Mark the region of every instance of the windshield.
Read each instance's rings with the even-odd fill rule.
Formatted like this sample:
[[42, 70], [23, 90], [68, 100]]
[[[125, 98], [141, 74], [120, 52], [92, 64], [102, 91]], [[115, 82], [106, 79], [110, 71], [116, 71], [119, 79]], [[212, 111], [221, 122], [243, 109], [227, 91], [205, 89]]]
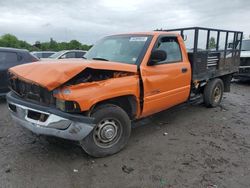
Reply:
[[250, 40], [243, 40], [242, 43], [242, 51], [250, 51]]
[[61, 55], [65, 53], [65, 51], [60, 51], [58, 52], [57, 52], [47, 58], [49, 58], [56, 59], [61, 56]]
[[137, 61], [144, 47], [144, 46], [149, 39], [150, 38], [149, 36], [141, 35], [121, 35], [117, 36], [112, 36], [102, 39], [95, 45], [85, 54], [84, 58], [88, 59], [92, 59], [106, 61], [111, 61], [124, 63], [131, 64], [136, 64]]

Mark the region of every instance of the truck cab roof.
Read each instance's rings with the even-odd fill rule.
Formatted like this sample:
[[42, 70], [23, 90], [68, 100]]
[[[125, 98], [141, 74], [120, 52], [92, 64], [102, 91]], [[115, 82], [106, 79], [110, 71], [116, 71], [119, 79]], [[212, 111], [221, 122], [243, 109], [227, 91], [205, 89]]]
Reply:
[[[164, 35], [164, 34], [168, 35], [172, 35], [176, 36], [179, 34], [175, 32], [160, 31], [151, 31], [147, 32], [133, 32], [129, 33], [115, 34], [119, 36], [120, 35], [149, 35], [153, 36]], [[114, 36], [116, 35], [112, 35], [110, 36]]]

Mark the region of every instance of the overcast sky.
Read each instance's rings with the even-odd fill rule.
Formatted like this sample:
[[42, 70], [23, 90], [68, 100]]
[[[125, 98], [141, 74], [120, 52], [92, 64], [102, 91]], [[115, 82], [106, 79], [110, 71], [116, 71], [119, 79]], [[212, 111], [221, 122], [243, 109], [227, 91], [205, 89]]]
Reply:
[[73, 39], [77, 39], [83, 43], [91, 44], [103, 36], [112, 34], [137, 31], [149, 31], [158, 28], [172, 28], [192, 26], [202, 26], [227, 29], [244, 31], [247, 37], [250, 32], [250, 0], [39, 0], [0, 0], [0, 35], [7, 33], [15, 34], [19, 39], [26, 40], [31, 43], [38, 41], [48, 41], [51, 37], [58, 41], [68, 41]]

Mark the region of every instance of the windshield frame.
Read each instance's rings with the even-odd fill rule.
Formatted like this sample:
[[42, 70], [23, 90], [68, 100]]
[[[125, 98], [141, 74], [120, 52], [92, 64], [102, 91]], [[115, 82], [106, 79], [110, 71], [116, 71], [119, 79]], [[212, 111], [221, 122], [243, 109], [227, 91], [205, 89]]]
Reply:
[[[112, 62], [125, 64], [134, 65], [140, 65], [146, 52], [147, 52], [147, 50], [152, 40], [153, 36], [154, 35], [146, 34], [120, 34], [116, 35], [113, 35], [102, 38], [101, 39], [97, 41], [95, 45], [93, 45], [93, 47], [101, 41], [109, 38], [120, 37], [147, 37], [147, 40], [146, 40], [144, 45], [141, 50], [141, 51], [138, 56], [137, 60], [133, 64], [124, 62], [116, 61], [112, 61]], [[85, 57], [85, 55], [86, 55], [90, 52], [91, 52], [92, 47], [83, 57], [84, 59], [86, 58], [86, 60], [91, 60], [91, 61], [94, 59], [89, 59]], [[108, 63], [110, 61], [103, 61], [104, 63]]]

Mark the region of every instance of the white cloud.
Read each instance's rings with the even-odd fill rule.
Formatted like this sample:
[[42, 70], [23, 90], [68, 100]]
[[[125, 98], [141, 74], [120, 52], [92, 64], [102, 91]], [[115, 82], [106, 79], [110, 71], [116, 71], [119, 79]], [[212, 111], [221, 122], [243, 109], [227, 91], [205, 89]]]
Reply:
[[120, 1], [116, 0], [101, 0], [100, 3], [100, 5], [109, 9], [117, 11], [117, 10], [125, 12], [126, 11], [135, 11], [139, 9], [141, 3], [146, 2], [142, 0], [133, 1], [135, 0], [118, 0]]
[[0, 10], [1, 14], [0, 21], [0, 35], [6, 33], [10, 33], [15, 35], [21, 39], [26, 40], [33, 43], [38, 40], [43, 41], [48, 41], [51, 36], [56, 40], [61, 41], [76, 39], [84, 43], [92, 43], [101, 37], [109, 34], [139, 31], [147, 31], [159, 28], [171, 28], [193, 26], [203, 26], [245, 31], [248, 34], [250, 30], [250, 23], [248, 19], [250, 16], [250, 1], [240, 0], [231, 0], [230, 2], [226, 0], [205, 0], [201, 1], [191, 0], [136, 0], [95, 0], [97, 1], [85, 0], [74, 1], [66, 0], [55, 1], [45, 0], [41, 1], [35, 0], [9, 0], [7, 1], [0, 1]]

